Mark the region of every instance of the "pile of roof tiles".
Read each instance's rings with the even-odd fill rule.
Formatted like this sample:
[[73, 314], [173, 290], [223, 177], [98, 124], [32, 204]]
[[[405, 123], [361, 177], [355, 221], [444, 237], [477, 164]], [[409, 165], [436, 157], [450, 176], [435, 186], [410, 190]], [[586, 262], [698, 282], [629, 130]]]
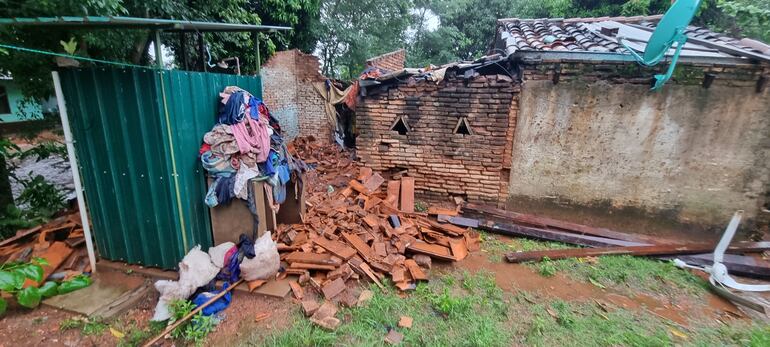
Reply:
[[[309, 138], [298, 138], [289, 148], [290, 152], [316, 168], [306, 175], [309, 196], [306, 201], [308, 209], [304, 216], [304, 224], [281, 225], [276, 235], [282, 261], [286, 264], [286, 274], [301, 276], [297, 285], [314, 288], [327, 299], [354, 305], [356, 300], [345, 292], [355, 279], [366, 279], [383, 288], [383, 279], [388, 278], [402, 291], [415, 289], [417, 282], [429, 280], [426, 270], [430, 268], [432, 260], [459, 261], [466, 257], [468, 253], [479, 249], [479, 234], [470, 229], [437, 221], [432, 215], [457, 216], [458, 208], [431, 207], [427, 212], [415, 212], [414, 195], [414, 178], [396, 174], [388, 181], [368, 168], [360, 166], [336, 145], [324, 146]], [[303, 289], [294, 286], [295, 295]]]

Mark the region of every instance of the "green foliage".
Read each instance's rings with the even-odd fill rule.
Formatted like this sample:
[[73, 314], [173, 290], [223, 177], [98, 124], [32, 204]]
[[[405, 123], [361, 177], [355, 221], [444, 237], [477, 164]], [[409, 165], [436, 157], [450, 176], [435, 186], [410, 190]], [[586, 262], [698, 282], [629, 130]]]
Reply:
[[50, 217], [57, 212], [65, 207], [65, 199], [63, 194], [57, 187], [50, 183], [40, 174], [30, 179], [19, 179], [24, 188], [18, 199], [19, 203], [27, 205], [29, 211], [34, 215], [46, 218]]
[[[216, 322], [212, 316], [204, 316], [202, 312], [198, 312], [188, 321], [180, 325], [171, 332], [171, 336], [175, 338], [180, 338], [193, 343], [197, 346], [201, 346], [208, 334], [214, 330]], [[191, 302], [187, 300], [176, 300], [171, 303], [169, 308], [172, 316], [170, 320], [169, 324], [181, 319], [190, 313], [195, 309], [195, 305]]]
[[22, 160], [32, 157], [36, 157], [36, 161], [44, 160], [52, 156], [57, 156], [67, 160], [68, 156], [67, 150], [65, 145], [55, 141], [44, 141], [39, 143], [33, 147], [23, 152], [19, 152], [17, 157]]
[[265, 337], [262, 332], [255, 332], [246, 344], [264, 346], [383, 346], [383, 337], [388, 327], [394, 327], [400, 316], [411, 316], [414, 322], [411, 329], [394, 328], [404, 335], [403, 345], [410, 346], [510, 346], [515, 331], [506, 325], [509, 319], [509, 304], [502, 290], [496, 286], [493, 275], [483, 271], [474, 274], [458, 273], [447, 276], [455, 279], [451, 281], [445, 280], [419, 284], [414, 292], [402, 298], [394, 287], [389, 286], [386, 292], [374, 286], [370, 288], [376, 294], [366, 306], [344, 309], [337, 316], [346, 317], [345, 323], [332, 333], [315, 326], [298, 313], [293, 325], [282, 331], [272, 333]]
[[61, 321], [59, 326], [59, 330], [62, 331], [77, 329], [81, 328], [83, 326], [84, 322], [82, 318], [76, 317], [78, 318], [67, 318]]
[[90, 336], [101, 335], [108, 327], [108, 325], [104, 323], [97, 317], [93, 318], [88, 318], [84, 323], [81, 330], [82, 334], [86, 336]]
[[71, 37], [69, 41], [67, 42], [66, 42], [62, 40], [60, 42], [61, 45], [67, 54], [74, 55], [77, 49], [77, 43], [74, 37]]
[[538, 267], [538, 271], [542, 276], [547, 277], [553, 277], [557, 273], [557, 269], [549, 257], [544, 257], [541, 262], [540, 262]]
[[770, 0], [719, 0], [717, 6], [727, 14], [733, 17], [742, 35], [761, 40], [765, 42], [770, 42], [770, 25], [767, 24], [770, 22]]
[[321, 4], [318, 31], [320, 36], [317, 48], [323, 63], [323, 73], [329, 77], [354, 78], [363, 70], [365, 61], [369, 58], [405, 47], [407, 43], [406, 31], [415, 18], [410, 13], [413, 2], [409, 0], [324, 0]]
[[92, 284], [93, 279], [92, 281], [91, 277], [82, 274], [76, 276], [70, 280], [60, 283], [57, 288], [57, 293], [59, 295], [68, 293], [87, 287]]
[[[34, 286], [22, 287], [27, 279], [40, 283], [43, 277], [43, 271], [42, 266], [48, 264], [42, 258], [36, 258], [29, 262], [13, 262], [0, 265], [0, 291], [14, 295], [17, 301], [21, 306], [29, 308], [34, 308], [38, 306], [42, 297], [38, 288]], [[3, 300], [0, 304], [0, 314], [4, 313], [8, 303]]]

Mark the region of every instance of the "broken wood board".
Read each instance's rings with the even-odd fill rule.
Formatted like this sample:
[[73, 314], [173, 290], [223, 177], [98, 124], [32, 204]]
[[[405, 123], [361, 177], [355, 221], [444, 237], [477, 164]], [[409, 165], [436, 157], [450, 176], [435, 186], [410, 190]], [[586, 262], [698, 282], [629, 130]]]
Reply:
[[65, 242], [54, 242], [48, 248], [41, 252], [33, 252], [33, 256], [43, 258], [49, 263], [42, 266], [44, 274], [43, 272], [42, 282], [38, 283], [30, 279], [25, 279], [24, 287], [35, 286], [40, 286], [53, 272], [57, 270], [62, 263], [73, 253], [73, 249], [68, 246]]
[[366, 242], [364, 242], [357, 234], [342, 233], [342, 237], [359, 253], [364, 260], [372, 259], [373, 255], [373, 252]]
[[615, 239], [631, 242], [654, 244], [666, 243], [667, 244], [676, 242], [658, 237], [645, 235], [632, 234], [620, 232], [604, 228], [593, 227], [534, 215], [519, 213], [471, 203], [466, 203], [463, 207], [463, 214], [468, 212], [486, 217], [485, 219], [502, 219], [503, 222], [528, 225], [541, 229], [546, 229], [550, 230], [554, 228], [570, 232]]
[[[717, 246], [714, 244], [695, 244], [693, 245], [660, 245], [594, 248], [558, 249], [539, 251], [517, 252], [510, 252], [505, 255], [506, 261], [514, 263], [532, 261], [539, 261], [546, 257], [553, 260], [558, 259], [601, 256], [606, 255], [622, 255], [643, 256], [666, 255], [679, 255], [705, 253], [713, 250]], [[761, 252], [770, 249], [770, 242], [748, 242], [734, 245], [728, 248], [728, 252]]]
[[379, 190], [379, 188], [385, 181], [383, 177], [378, 173], [375, 173], [369, 177], [363, 184], [366, 189], [369, 193], [370, 194], [375, 192]]

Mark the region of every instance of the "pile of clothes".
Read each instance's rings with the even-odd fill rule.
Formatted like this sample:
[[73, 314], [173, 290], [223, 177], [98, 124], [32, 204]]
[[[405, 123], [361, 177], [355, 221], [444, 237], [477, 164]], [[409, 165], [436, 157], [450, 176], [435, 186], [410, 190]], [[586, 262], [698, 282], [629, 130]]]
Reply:
[[292, 158], [289, 154], [281, 134], [280, 124], [271, 114], [264, 102], [250, 93], [236, 86], [228, 86], [220, 93], [221, 103], [217, 117], [217, 122], [211, 130], [204, 135], [199, 154], [203, 166], [213, 180], [204, 200], [209, 207], [228, 204], [235, 198], [249, 201], [249, 209], [256, 215], [254, 193], [250, 191], [252, 186], [248, 182], [253, 179], [267, 181], [266, 192], [274, 198], [271, 207], [276, 211], [286, 198], [286, 184], [291, 180], [292, 172], [298, 173], [305, 168], [303, 163]]

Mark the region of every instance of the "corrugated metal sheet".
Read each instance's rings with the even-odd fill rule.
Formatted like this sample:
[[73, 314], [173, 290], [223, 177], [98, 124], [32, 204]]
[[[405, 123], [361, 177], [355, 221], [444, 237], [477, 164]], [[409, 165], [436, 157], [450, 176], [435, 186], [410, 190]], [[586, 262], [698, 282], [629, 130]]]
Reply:
[[226, 85], [238, 85], [261, 98], [261, 83], [258, 77], [239, 76], [181, 71], [161, 71], [145, 69], [117, 69], [95, 68], [65, 70], [61, 72], [62, 84], [73, 131], [89, 212], [94, 225], [96, 244], [102, 258], [169, 269], [174, 268], [183, 255], [194, 245], [211, 246], [212, 240], [208, 207], [202, 202], [206, 191], [203, 172], [197, 156], [202, 137], [214, 124], [219, 99], [218, 94]]

